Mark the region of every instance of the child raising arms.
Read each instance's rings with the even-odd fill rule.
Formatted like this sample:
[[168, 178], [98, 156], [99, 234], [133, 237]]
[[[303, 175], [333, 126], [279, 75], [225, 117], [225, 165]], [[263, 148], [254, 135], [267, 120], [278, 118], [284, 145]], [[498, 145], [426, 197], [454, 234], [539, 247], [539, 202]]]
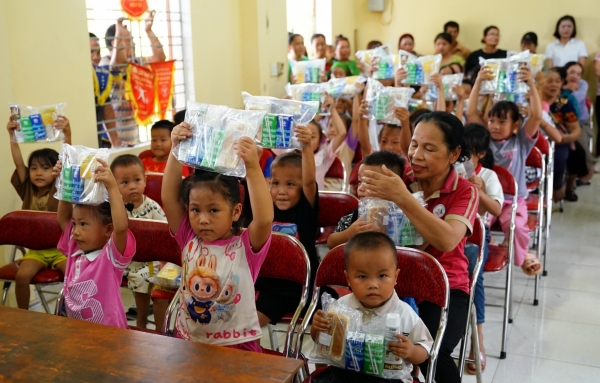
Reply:
[[[177, 336], [184, 339], [258, 352], [262, 352], [257, 341], [262, 336], [255, 305], [254, 283], [270, 246], [273, 211], [269, 191], [259, 164], [256, 146], [251, 138], [241, 137], [233, 146], [245, 164], [248, 190], [255, 217], [244, 232], [240, 232], [239, 221], [241, 210], [238, 179], [211, 172], [199, 171], [182, 182], [181, 165], [172, 154], [169, 155], [162, 186], [162, 198], [164, 210], [171, 230], [182, 251], [182, 278], [180, 292], [182, 297], [176, 319]], [[184, 122], [174, 128], [171, 137], [174, 146], [192, 136], [191, 126]]]
[[[57, 248], [67, 256], [67, 264], [63, 289], [67, 314], [68, 317], [121, 328], [127, 328], [127, 324], [120, 293], [120, 288], [123, 272], [135, 254], [136, 244], [134, 236], [128, 229], [127, 213], [115, 179], [105, 160], [97, 160], [102, 165], [97, 167], [94, 182], [102, 182], [107, 189], [111, 203], [105, 202], [97, 206], [72, 204], [64, 201], [59, 201], [57, 219], [63, 232]], [[62, 164], [59, 160], [53, 169], [53, 176], [58, 177], [62, 169]]]

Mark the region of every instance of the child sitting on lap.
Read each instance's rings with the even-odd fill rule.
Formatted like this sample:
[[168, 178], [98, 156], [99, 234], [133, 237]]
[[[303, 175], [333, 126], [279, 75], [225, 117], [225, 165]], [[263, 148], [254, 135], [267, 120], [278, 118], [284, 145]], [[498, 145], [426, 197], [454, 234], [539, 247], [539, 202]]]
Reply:
[[[355, 235], [344, 247], [345, 265], [345, 274], [352, 293], [339, 299], [339, 303], [362, 312], [363, 323], [379, 317], [384, 317], [389, 313], [396, 313], [400, 314], [402, 332], [395, 335], [398, 341], [389, 343], [389, 351], [404, 361], [401, 380], [385, 379], [335, 367], [330, 367], [313, 379], [314, 382], [324, 382], [331, 383], [342, 382], [347, 383], [358, 382], [362, 383], [399, 381], [405, 383], [414, 382], [411, 373], [414, 365], [424, 362], [428, 357], [433, 344], [433, 340], [426, 326], [412, 308], [400, 300], [394, 288], [399, 272], [395, 245], [386, 234], [373, 232], [365, 232]], [[322, 310], [318, 310], [313, 318], [311, 329], [311, 337], [316, 341], [320, 331], [328, 331], [330, 324]]]
[[[142, 159], [143, 167], [144, 170], [149, 172], [164, 173], [168, 158], [172, 148], [171, 133], [175, 125], [173, 122], [166, 120], [160, 120], [153, 124], [151, 128], [151, 142], [150, 149], [152, 152], [152, 157], [146, 157]], [[183, 166], [182, 169], [182, 176], [187, 177], [190, 173], [190, 168]]]

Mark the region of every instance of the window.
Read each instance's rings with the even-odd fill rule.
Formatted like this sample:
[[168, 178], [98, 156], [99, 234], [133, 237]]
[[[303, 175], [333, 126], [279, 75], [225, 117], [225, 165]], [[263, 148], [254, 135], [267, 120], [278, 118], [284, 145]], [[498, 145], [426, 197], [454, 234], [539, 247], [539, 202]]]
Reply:
[[[167, 60], [175, 60], [174, 87], [174, 93], [171, 108], [167, 113], [167, 120], [177, 111], [185, 109], [186, 97], [184, 85], [184, 71], [182, 33], [182, 20], [179, 0], [148, 0], [148, 9], [155, 11], [154, 20], [152, 30], [162, 46]], [[119, 0], [86, 0], [88, 25], [89, 32], [94, 33], [99, 39], [103, 59], [102, 64], [109, 62], [110, 54], [105, 41], [105, 34], [108, 27], [116, 23], [117, 18], [127, 17], [121, 9]], [[144, 126], [138, 126], [132, 118], [132, 112], [119, 113], [120, 107], [125, 104], [124, 97], [124, 90], [113, 88], [110, 102], [116, 111], [116, 116], [114, 120], [103, 119], [101, 112], [99, 119], [108, 125], [115, 122], [119, 132], [119, 136], [125, 144], [134, 144], [138, 142], [144, 142], [150, 139], [150, 125]], [[152, 57], [152, 45], [145, 31], [145, 14], [140, 21], [125, 20], [124, 23], [131, 32], [133, 43], [133, 56], [144, 63], [144, 58]], [[129, 128], [134, 134], [123, 133]], [[123, 65], [119, 69], [124, 71], [127, 65]], [[99, 107], [97, 105], [97, 116]], [[134, 125], [138, 129], [133, 129]]]

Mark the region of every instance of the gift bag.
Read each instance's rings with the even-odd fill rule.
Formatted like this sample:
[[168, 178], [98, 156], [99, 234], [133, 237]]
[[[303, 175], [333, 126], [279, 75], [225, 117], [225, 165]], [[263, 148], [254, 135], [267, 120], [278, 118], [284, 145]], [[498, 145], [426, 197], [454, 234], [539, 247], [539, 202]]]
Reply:
[[522, 68], [530, 66], [530, 55], [528, 50], [512, 55], [508, 60], [507, 64], [505, 93], [514, 94], [525, 94], [529, 92], [529, 86], [524, 82], [519, 79], [519, 73]]
[[43, 141], [47, 142], [60, 141], [64, 141], [64, 135], [62, 131], [54, 128], [54, 125], [59, 115], [63, 115], [66, 103], [60, 103], [58, 104], [48, 105], [40, 107], [36, 107], [17, 104], [9, 104], [10, 113], [11, 113], [10, 119], [19, 123], [19, 127], [15, 132], [12, 142], [21, 143], [29, 143]]
[[390, 55], [391, 51], [392, 52], [390, 44], [386, 44], [379, 47], [372, 49], [364, 50], [360, 50], [355, 53], [356, 59], [363, 64], [363, 69], [361, 74], [366, 77], [370, 77], [370, 68], [373, 62], [378, 62], [380, 57]]
[[325, 74], [325, 69], [326, 59], [314, 59], [316, 60], [302, 61], [292, 61], [290, 62], [292, 74], [296, 79], [296, 83], [320, 83], [320, 77]]
[[399, 125], [400, 121], [394, 116], [394, 109], [399, 107], [408, 108], [411, 97], [414, 93], [414, 89], [405, 87], [395, 88], [397, 87], [384, 87], [379, 81], [369, 78], [367, 81], [367, 85], [365, 99], [369, 104], [369, 115], [364, 117], [391, 124]]
[[328, 82], [323, 84], [324, 85], [324, 89], [331, 97], [336, 98], [340, 98], [349, 99], [355, 96], [359, 91], [357, 84], [361, 82], [365, 82], [368, 78], [361, 76], [349, 76], [351, 77], [337, 78], [331, 78]]
[[403, 66], [407, 72], [407, 78], [403, 82], [404, 84], [415, 85], [425, 85], [429, 84], [431, 75], [439, 72], [442, 58], [441, 54], [417, 57], [416, 56], [399, 53], [400, 61], [401, 63], [406, 58], [406, 62]]
[[[458, 74], [444, 75], [442, 77], [442, 82], [444, 90], [444, 99], [447, 101], [454, 101], [458, 100], [458, 96], [455, 92], [455, 86], [461, 86], [464, 74], [459, 72]], [[426, 100], [437, 100], [438, 96], [438, 90], [436, 86], [430, 86], [425, 96]]]
[[507, 64], [507, 59], [488, 59], [486, 60], [480, 57], [479, 62], [480, 66], [486, 66], [488, 72], [494, 77], [491, 79], [482, 81], [480, 90], [480, 94], [484, 94], [505, 93], [505, 84]]
[[319, 108], [317, 113], [321, 113], [321, 105], [320, 105], [323, 100], [323, 94], [325, 91], [325, 83], [319, 84], [308, 83], [296, 84], [291, 84], [289, 83], [285, 85], [286, 93], [292, 100], [299, 101], [314, 101], [319, 103]]

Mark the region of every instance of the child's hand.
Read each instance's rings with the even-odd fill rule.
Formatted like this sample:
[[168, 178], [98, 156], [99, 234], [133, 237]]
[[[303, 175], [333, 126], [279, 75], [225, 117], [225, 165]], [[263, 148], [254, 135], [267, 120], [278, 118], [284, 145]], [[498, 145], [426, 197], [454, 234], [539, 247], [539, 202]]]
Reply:
[[14, 121], [10, 120], [9, 121], [7, 124], [7, 128], [10, 137], [13, 137], [16, 130], [20, 130], [20, 126], [18, 121]]
[[360, 118], [364, 118], [369, 115], [369, 103], [365, 100], [363, 100], [360, 105], [359, 108], [359, 114]]
[[358, 60], [357, 61], [356, 66], [357, 64], [357, 70], [358, 68], [360, 72], [363, 72], [364, 70], [364, 63], [362, 61]]
[[192, 137], [192, 129], [190, 125], [186, 122], [182, 122], [182, 123], [174, 127], [171, 135], [172, 147], [174, 147], [182, 141], [186, 140], [188, 138]]
[[54, 178], [58, 178], [60, 176], [62, 169], [62, 161], [58, 160], [54, 167], [53, 166], [52, 174]]
[[71, 135], [71, 131], [70, 122], [68, 118], [64, 116], [60, 115], [59, 115], [53, 125], [55, 129], [63, 131], [64, 135], [67, 136]]
[[456, 85], [453, 89], [454, 92], [457, 96], [459, 100], [465, 99], [466, 97], [465, 89], [464, 89], [462, 85]]
[[474, 175], [469, 178], [469, 181], [480, 190], [484, 192], [484, 194], [486, 190], [486, 186], [482, 179], [476, 175]]
[[406, 359], [410, 358], [413, 352], [415, 346], [408, 337], [402, 334], [395, 334], [395, 338], [400, 340], [396, 342], [389, 342], [388, 349], [395, 355], [401, 358]]
[[347, 230], [349, 230], [352, 238], [355, 235], [363, 232], [374, 231], [374, 227], [372, 223], [368, 223], [361, 217], [350, 226]]
[[320, 331], [325, 332], [329, 330], [330, 326], [329, 320], [327, 319], [326, 318], [324, 312], [321, 310], [317, 310], [313, 318], [312, 324], [312, 328], [318, 331]]
[[256, 166], [260, 167], [258, 157], [258, 149], [253, 139], [249, 137], [245, 136], [235, 141], [234, 145], [234, 149], [239, 157], [243, 160], [245, 164], [247, 169]]
[[494, 77], [493, 73], [490, 71], [489, 67], [485, 66], [482, 66], [479, 71], [476, 80], [476, 82], [480, 82], [486, 80], [492, 80]]
[[405, 68], [401, 66], [398, 69], [394, 74], [395, 84], [396, 87], [401, 87], [403, 86], [402, 81], [406, 79], [408, 76], [407, 72]]
[[435, 84], [438, 89], [443, 91], [443, 88], [442, 77], [440, 73], [435, 73], [431, 75], [430, 79], [430, 83]]
[[369, 69], [369, 77], [372, 77], [374, 72], [377, 72], [378, 70], [378, 66], [379, 60], [375, 60], [374, 58], [371, 63]]
[[311, 143], [311, 138], [312, 134], [310, 129], [308, 127], [299, 125], [293, 130], [296, 134], [297, 139], [302, 146], [305, 147], [309, 147]]
[[322, 107], [328, 107], [333, 105], [334, 103], [334, 99], [328, 94], [326, 94], [325, 97], [324, 101], [322, 103]]
[[114, 187], [116, 188], [117, 184], [113, 174], [108, 165], [105, 161], [101, 159], [96, 159], [101, 165], [96, 168], [95, 172], [94, 181], [103, 183], [108, 190]]
[[533, 77], [531, 71], [531, 70], [528, 66], [524, 66], [519, 69], [519, 72], [518, 77], [519, 81], [525, 82], [529, 85], [533, 86]]
[[394, 109], [394, 115], [398, 120], [402, 122], [406, 122], [409, 121], [410, 117], [410, 113], [407, 108], [401, 107], [397, 107], [395, 108]]
[[361, 94], [364, 92], [366, 85], [366, 83], [361, 82], [357, 82], [355, 85], [358, 90], [358, 93]]
[[325, 72], [321, 72], [320, 75], [320, 82], [322, 83], [327, 82], [327, 76]]

